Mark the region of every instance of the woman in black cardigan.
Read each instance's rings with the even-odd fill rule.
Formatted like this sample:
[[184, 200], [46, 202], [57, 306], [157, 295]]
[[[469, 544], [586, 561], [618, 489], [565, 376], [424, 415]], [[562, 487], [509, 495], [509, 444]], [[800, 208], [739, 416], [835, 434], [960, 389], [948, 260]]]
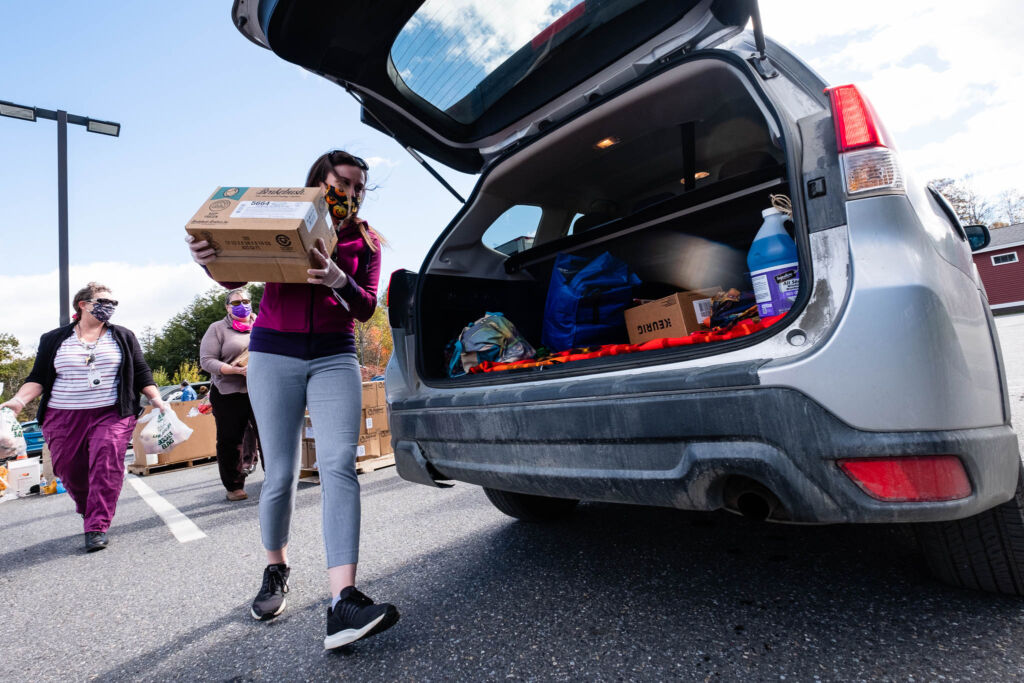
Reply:
[[107, 287], [92, 281], [74, 296], [75, 322], [42, 334], [33, 368], [26, 381], [13, 398], [2, 405], [18, 413], [31, 401], [42, 395], [37, 417], [51, 453], [53, 468], [75, 503], [77, 511], [84, 519], [86, 549], [91, 552], [107, 547], [107, 532], [114, 514], [124, 478], [124, 456], [140, 410], [140, 394], [145, 394], [157, 410], [168, 409], [160, 397], [135, 335], [129, 329], [108, 323], [118, 304]]

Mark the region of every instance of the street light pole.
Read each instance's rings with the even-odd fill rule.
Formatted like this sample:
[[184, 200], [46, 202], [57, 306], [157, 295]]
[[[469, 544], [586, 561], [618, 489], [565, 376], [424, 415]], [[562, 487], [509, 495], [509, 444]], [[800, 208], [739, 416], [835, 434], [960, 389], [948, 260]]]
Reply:
[[57, 110], [58, 143], [58, 230], [59, 294], [60, 304], [59, 318], [61, 327], [70, 323], [70, 301], [68, 229], [67, 166], [67, 112], [63, 110]]
[[89, 132], [119, 137], [120, 123], [92, 119], [84, 116], [69, 114], [64, 110], [52, 110], [16, 104], [0, 100], [0, 116], [4, 116], [33, 122], [40, 118], [57, 121], [58, 143], [58, 251], [60, 309], [59, 318], [61, 326], [70, 324], [70, 293], [69, 272], [67, 173], [67, 123], [85, 126]]

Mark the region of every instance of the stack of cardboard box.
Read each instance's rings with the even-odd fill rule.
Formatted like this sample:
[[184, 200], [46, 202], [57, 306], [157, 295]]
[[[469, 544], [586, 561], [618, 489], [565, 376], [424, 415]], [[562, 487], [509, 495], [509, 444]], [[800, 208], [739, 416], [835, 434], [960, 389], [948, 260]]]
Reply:
[[[375, 458], [392, 454], [391, 435], [389, 428], [384, 381], [362, 383], [362, 399], [361, 418], [357, 449], [357, 461], [361, 462]], [[317, 470], [316, 458], [315, 429], [310, 418], [307, 414], [302, 436], [302, 457], [301, 468], [307, 470]]]

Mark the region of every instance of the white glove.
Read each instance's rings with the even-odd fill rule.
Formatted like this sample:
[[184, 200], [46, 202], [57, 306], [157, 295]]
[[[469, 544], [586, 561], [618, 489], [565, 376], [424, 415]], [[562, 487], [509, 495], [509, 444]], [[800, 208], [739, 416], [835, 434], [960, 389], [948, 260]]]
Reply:
[[342, 287], [347, 283], [348, 277], [333, 260], [328, 257], [326, 246], [322, 239], [318, 237], [313, 248], [309, 250], [310, 261], [319, 265], [319, 268], [312, 268], [307, 270], [308, 275], [307, 282], [311, 284], [322, 284], [334, 289]]
[[217, 251], [204, 240], [196, 241], [194, 236], [190, 235], [186, 235], [185, 240], [188, 243], [192, 258], [199, 265], [204, 266], [214, 261], [217, 257]]

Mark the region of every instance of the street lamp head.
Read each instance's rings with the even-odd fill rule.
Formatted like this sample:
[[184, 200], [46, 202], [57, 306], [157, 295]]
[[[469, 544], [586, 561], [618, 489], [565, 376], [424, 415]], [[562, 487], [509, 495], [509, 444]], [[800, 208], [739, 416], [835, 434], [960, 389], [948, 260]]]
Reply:
[[90, 132], [108, 135], [116, 137], [119, 136], [120, 127], [120, 123], [92, 120], [94, 119], [88, 119], [86, 126], [87, 130]]
[[36, 121], [36, 116], [35, 108], [11, 103], [10, 102], [0, 101], [0, 115], [30, 121]]

